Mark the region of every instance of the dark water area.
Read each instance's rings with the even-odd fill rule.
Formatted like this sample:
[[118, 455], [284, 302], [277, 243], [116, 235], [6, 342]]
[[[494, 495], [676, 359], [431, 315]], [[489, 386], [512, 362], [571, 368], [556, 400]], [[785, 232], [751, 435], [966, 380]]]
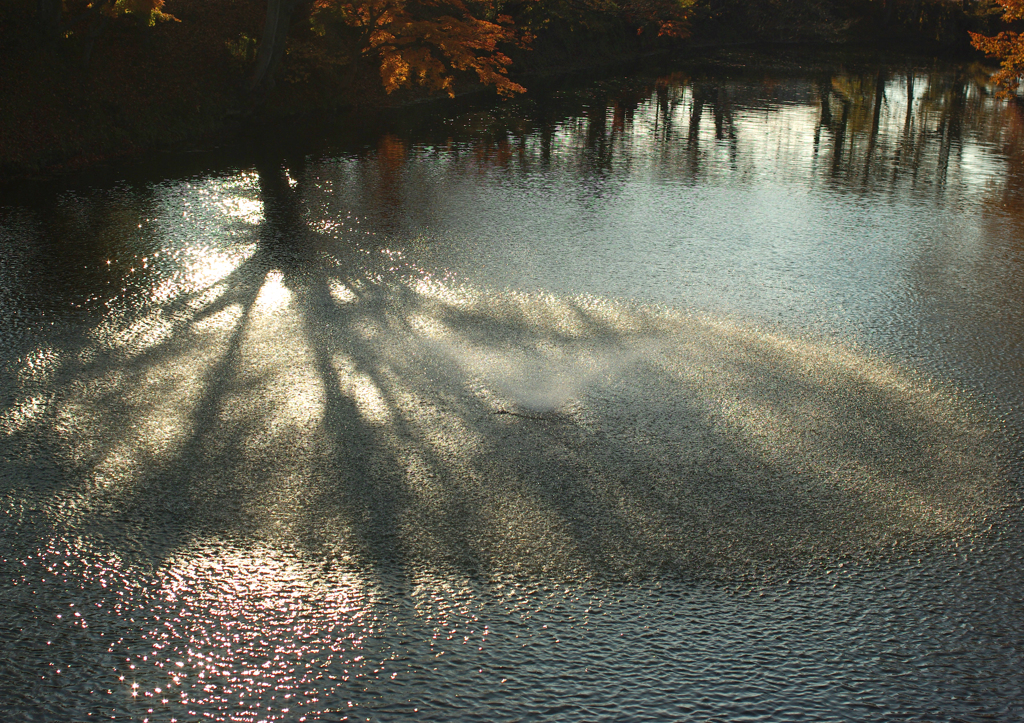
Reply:
[[0, 713], [5, 720], [263, 721], [420, 720], [1016, 721], [1024, 717], [1024, 567], [1021, 563], [1024, 405], [1024, 108], [995, 98], [977, 68], [929, 60], [737, 54], [599, 79], [576, 79], [499, 104], [472, 98], [370, 118], [277, 127], [233, 148], [163, 157], [56, 182], [5, 189], [0, 199], [0, 564]]

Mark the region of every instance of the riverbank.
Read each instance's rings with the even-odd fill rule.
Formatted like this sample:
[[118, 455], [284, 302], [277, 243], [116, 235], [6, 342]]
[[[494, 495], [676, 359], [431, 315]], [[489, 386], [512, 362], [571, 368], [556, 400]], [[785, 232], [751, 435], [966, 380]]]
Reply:
[[[359, 114], [412, 103], [430, 97], [421, 87], [385, 93], [373, 63], [343, 62], [296, 52], [290, 54], [275, 86], [257, 106], [243, 90], [264, 18], [265, 4], [259, 0], [230, 0], [224, 3], [206, 3], [195, 0], [168, 0], [165, 9], [176, 20], [146, 27], [130, 21], [110, 22], [88, 51], [76, 38], [54, 45], [41, 42], [32, 2], [7, 3], [0, 13], [0, 180], [52, 176], [147, 151], [215, 144], [252, 125], [314, 114]], [[536, 38], [531, 49], [512, 52], [514, 77], [527, 86], [536, 78], [632, 62], [653, 54], [684, 56], [706, 55], [726, 46], [751, 45], [770, 39], [777, 42], [864, 43], [866, 26], [835, 15], [763, 17], [750, 10], [734, 10], [696, 15], [689, 39], [644, 38], [625, 27], [606, 27], [599, 30], [548, 26], [547, 34]], [[457, 92], [491, 91], [466, 81]], [[905, 46], [908, 33], [895, 31], [882, 40], [898, 39]], [[965, 46], [942, 45], [943, 52], [964, 52]]]

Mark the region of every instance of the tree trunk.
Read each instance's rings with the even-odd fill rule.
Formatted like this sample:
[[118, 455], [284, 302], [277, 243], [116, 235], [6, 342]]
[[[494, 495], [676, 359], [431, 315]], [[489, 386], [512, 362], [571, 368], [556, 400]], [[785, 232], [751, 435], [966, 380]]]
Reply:
[[102, 15], [94, 21], [85, 34], [83, 40], [83, 50], [82, 63], [84, 68], [88, 69], [91, 61], [91, 56], [95, 47], [96, 42], [108, 25], [110, 18], [106, 15]]
[[877, 144], [877, 140], [879, 132], [882, 106], [885, 100], [885, 83], [886, 79], [882, 68], [877, 71], [875, 86], [875, 94], [872, 121], [865, 158], [864, 175], [864, 183], [867, 184], [870, 173], [871, 163], [874, 150]]
[[261, 95], [273, 87], [275, 74], [285, 54], [287, 38], [292, 13], [296, 4], [295, 0], [268, 0], [265, 28], [257, 53], [255, 67], [247, 85], [248, 91], [255, 95]]

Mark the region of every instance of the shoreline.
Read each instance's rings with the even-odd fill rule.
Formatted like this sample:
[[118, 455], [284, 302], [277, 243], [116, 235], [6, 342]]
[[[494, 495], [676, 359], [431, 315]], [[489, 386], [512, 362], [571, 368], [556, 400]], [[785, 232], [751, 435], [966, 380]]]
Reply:
[[[0, 141], [0, 192], [24, 182], [34, 185], [48, 183], [144, 162], [147, 157], [202, 155], [233, 147], [242, 148], [268, 132], [297, 129], [306, 120], [313, 126], [338, 128], [344, 122], [354, 127], [367, 117], [375, 117], [413, 107], [451, 102], [494, 94], [493, 88], [469, 83], [458, 88], [453, 98], [418, 88], [404, 89], [387, 96], [373, 78], [356, 78], [351, 89], [340, 102], [325, 88], [307, 87], [275, 89], [275, 97], [261, 107], [247, 112], [239, 108], [240, 96], [226, 93], [197, 115], [178, 116], [166, 136], [155, 136], [147, 131], [146, 122], [135, 128], [117, 121], [124, 108], [107, 108], [111, 117], [103, 119], [113, 127], [105, 138], [83, 140], [80, 145], [62, 149], [43, 143], [22, 145], [14, 153]], [[726, 42], [693, 38], [677, 46], [600, 59], [588, 58], [574, 64], [525, 70], [512, 76], [527, 85], [527, 96], [536, 83], [541, 86], [583, 76], [626, 71], [648, 64], [667, 63], [718, 66], [735, 63], [724, 56], [736, 52], [753, 55], [772, 54], [772, 64], [800, 63], [790, 55], [804, 55], [819, 63], [823, 55], [836, 55], [838, 64], [851, 60], [874, 63], [886, 56], [928, 58], [984, 62], [979, 52], [965, 48], [956, 50], [926, 43], [911, 44], [897, 49], [876, 43], [782, 40], [770, 43], [758, 40]], [[160, 113], [157, 107], [136, 108], [144, 122], [147, 115]], [[0, 113], [0, 131], [5, 126]]]

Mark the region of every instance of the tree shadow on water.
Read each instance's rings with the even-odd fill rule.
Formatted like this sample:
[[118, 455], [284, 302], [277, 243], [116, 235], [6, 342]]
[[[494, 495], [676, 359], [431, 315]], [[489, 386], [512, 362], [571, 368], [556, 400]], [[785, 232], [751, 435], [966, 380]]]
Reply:
[[892, 544], [971, 535], [1001, 503], [997, 469], [985, 452], [985, 430], [942, 392], [916, 385], [891, 367], [824, 344], [801, 342], [716, 321], [585, 298], [566, 299], [462, 289], [390, 274], [356, 243], [317, 233], [302, 198], [308, 172], [272, 161], [258, 165], [263, 214], [253, 253], [217, 284], [216, 293], [185, 307], [170, 335], [127, 360], [103, 362], [104, 372], [62, 390], [75, 430], [52, 430], [66, 447], [67, 500], [60, 514], [67, 525], [124, 546], [131, 539], [155, 565], [206, 539], [263, 540], [301, 550], [326, 564], [355, 565], [368, 574], [406, 575], [431, 567], [468, 573], [616, 577], [731, 575], [890, 548]]
[[[256, 251], [219, 282], [219, 294], [181, 324], [174, 335], [131, 360], [125, 382], [94, 398], [94, 403], [108, 413], [99, 432], [115, 436], [95, 455], [106, 467], [111, 457], [125, 453], [132, 458], [130, 473], [106, 491], [92, 491], [83, 507], [84, 514], [125, 520], [140, 533], [146, 552], [157, 562], [193, 541], [212, 536], [268, 538], [292, 533], [297, 510], [307, 510], [311, 498], [321, 494], [335, 501], [333, 524], [344, 527], [349, 544], [372, 562], [401, 561], [401, 552], [390, 542], [393, 523], [386, 517], [400, 491], [381, 477], [369, 485], [369, 454], [384, 469], [394, 464], [382, 456], [351, 398], [342, 393], [321, 325], [323, 309], [335, 306], [324, 273], [316, 271], [315, 235], [307, 228], [297, 194], [280, 163], [265, 162], [258, 165], [264, 219], [255, 233]], [[133, 437], [129, 424], [111, 427], [110, 422], [140, 414], [156, 416], [170, 406], [169, 423], [177, 427], [173, 443], [164, 446]], [[171, 378], [165, 389], [173, 395], [168, 404], [139, 403], [137, 394], [154, 371], [167, 369]], [[196, 329], [215, 319], [217, 333], [197, 334]], [[299, 407], [291, 408], [297, 381], [303, 398]], [[199, 365], [182, 360], [201, 356]]]

